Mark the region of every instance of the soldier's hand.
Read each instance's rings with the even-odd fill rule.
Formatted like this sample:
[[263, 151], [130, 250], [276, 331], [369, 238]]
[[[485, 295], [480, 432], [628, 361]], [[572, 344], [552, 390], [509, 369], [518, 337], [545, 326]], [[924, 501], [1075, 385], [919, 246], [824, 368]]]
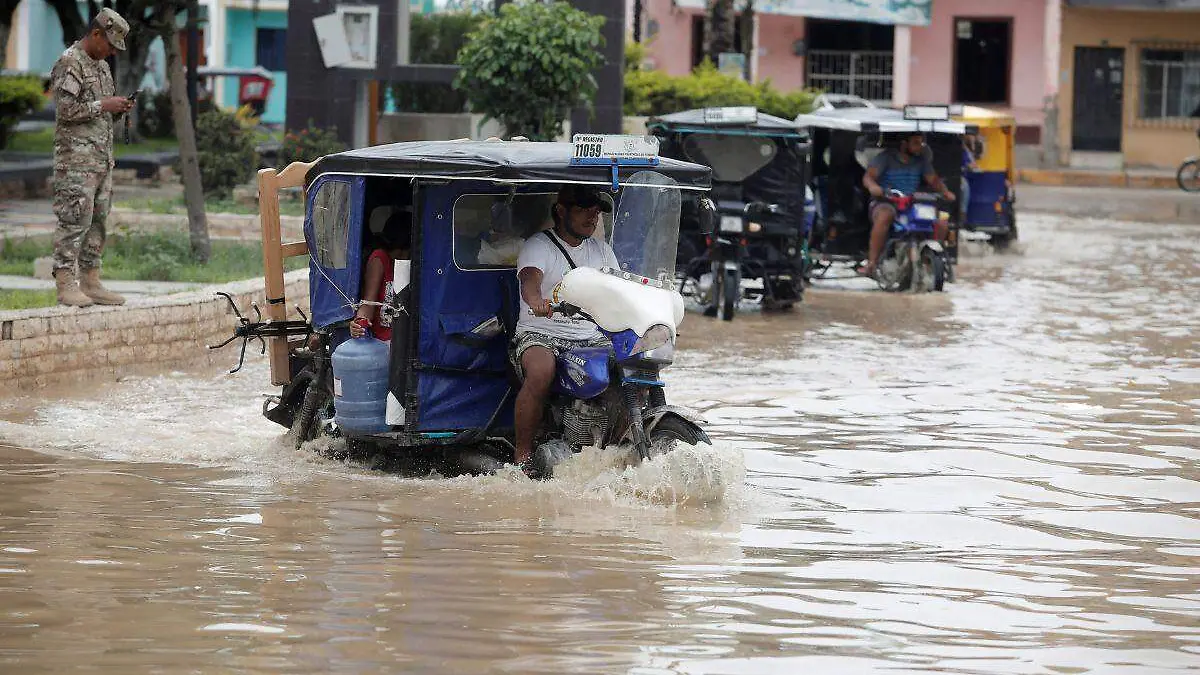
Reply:
[[126, 112], [133, 107], [133, 102], [125, 97], [113, 96], [101, 98], [101, 110], [105, 112], [117, 114]]

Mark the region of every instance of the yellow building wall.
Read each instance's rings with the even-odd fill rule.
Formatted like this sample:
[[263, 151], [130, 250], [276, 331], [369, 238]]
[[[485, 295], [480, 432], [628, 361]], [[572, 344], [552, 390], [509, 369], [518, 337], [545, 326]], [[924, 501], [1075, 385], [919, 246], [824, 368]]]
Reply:
[[1059, 127], [1058, 142], [1065, 158], [1071, 150], [1074, 82], [1074, 54], [1075, 46], [1125, 48], [1122, 147], [1126, 167], [1176, 168], [1184, 157], [1197, 152], [1196, 130], [1200, 127], [1200, 119], [1143, 120], [1138, 117], [1140, 74], [1140, 53], [1142, 43], [1188, 43], [1200, 50], [1200, 12], [1129, 11], [1086, 9], [1063, 6], [1060, 61], [1064, 76], [1059, 83]]

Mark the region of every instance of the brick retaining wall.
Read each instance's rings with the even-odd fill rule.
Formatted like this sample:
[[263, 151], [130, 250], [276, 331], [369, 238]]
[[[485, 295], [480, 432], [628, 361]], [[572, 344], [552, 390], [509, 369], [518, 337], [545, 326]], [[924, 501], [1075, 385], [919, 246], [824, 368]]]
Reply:
[[[205, 346], [221, 342], [231, 335], [236, 321], [225, 300], [213, 294], [217, 291], [229, 292], [245, 314], [252, 300], [265, 307], [262, 279], [206, 287], [193, 292], [131, 299], [125, 306], [80, 308], [56, 307], [0, 312], [0, 379], [6, 389], [44, 386], [54, 383], [82, 379], [119, 377], [129, 366], [204, 361], [212, 354]], [[296, 304], [308, 311], [307, 270], [299, 270], [284, 275], [289, 318], [295, 318]], [[216, 354], [227, 359], [231, 367], [236, 361], [240, 344], [231, 344]]]

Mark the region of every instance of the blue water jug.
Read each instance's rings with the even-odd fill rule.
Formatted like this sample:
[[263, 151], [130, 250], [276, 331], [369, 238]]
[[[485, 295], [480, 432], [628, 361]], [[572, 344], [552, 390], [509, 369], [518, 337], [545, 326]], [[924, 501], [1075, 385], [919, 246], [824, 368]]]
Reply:
[[362, 433], [375, 433], [388, 431], [390, 427], [386, 422], [386, 402], [388, 391], [389, 347], [387, 343], [368, 337], [347, 340], [337, 347], [332, 356], [334, 383], [335, 421], [339, 428], [348, 431]]

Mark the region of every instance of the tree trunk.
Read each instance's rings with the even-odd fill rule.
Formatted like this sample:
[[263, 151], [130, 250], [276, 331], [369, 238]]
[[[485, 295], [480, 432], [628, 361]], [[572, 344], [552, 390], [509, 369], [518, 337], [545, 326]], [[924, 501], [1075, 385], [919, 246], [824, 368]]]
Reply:
[[8, 42], [11, 30], [11, 22], [0, 22], [0, 69], [6, 68], [6, 55]]
[[180, 162], [182, 166], [185, 200], [187, 205], [191, 250], [194, 258], [204, 264], [208, 261], [211, 249], [204, 205], [204, 195], [201, 181], [195, 130], [192, 124], [190, 107], [187, 97], [184, 65], [176, 29], [172, 26], [164, 36], [167, 54], [167, 70], [176, 135], [179, 142]]
[[757, 75], [754, 71], [754, 53], [757, 48], [754, 37], [755, 33], [756, 14], [753, 0], [747, 0], [741, 16], [742, 20], [742, 39], [743, 53], [745, 57], [745, 76], [747, 81], [753, 83]]
[[76, 0], [45, 0], [54, 9], [62, 29], [64, 46], [69, 46], [84, 36], [86, 29], [84, 20], [80, 13]]
[[735, 17], [734, 0], [710, 0], [705, 23], [705, 53], [715, 65], [719, 64], [719, 54], [733, 51], [735, 28]]

